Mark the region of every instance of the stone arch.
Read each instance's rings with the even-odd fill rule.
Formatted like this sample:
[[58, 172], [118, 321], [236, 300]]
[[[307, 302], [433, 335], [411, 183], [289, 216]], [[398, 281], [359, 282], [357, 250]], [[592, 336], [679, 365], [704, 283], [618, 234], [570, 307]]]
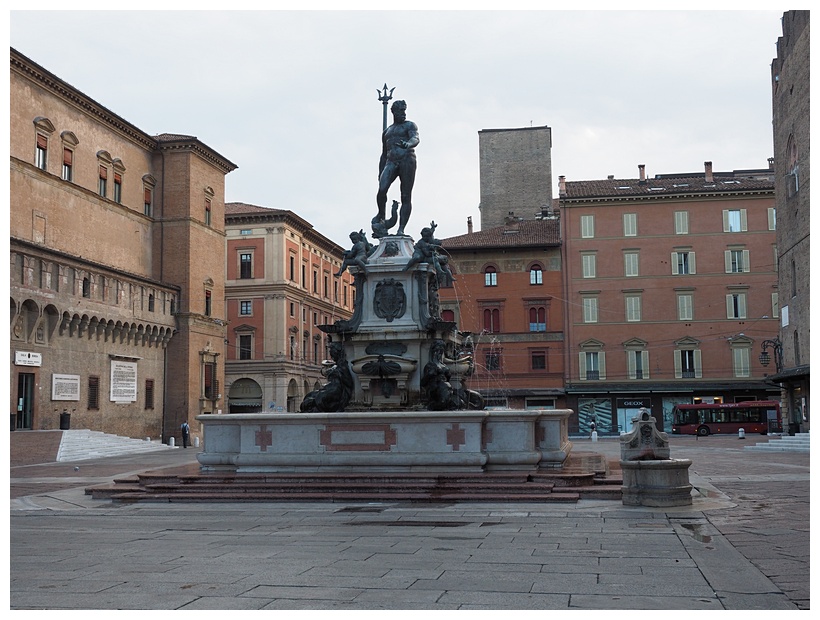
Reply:
[[234, 381], [230, 387], [228, 395], [228, 405], [229, 413], [254, 413], [263, 411], [263, 392], [261, 386], [254, 380], [250, 378], [244, 377]]
[[289, 380], [287, 392], [287, 411], [292, 412], [298, 411], [299, 403], [300, 405], [298, 384], [294, 378]]

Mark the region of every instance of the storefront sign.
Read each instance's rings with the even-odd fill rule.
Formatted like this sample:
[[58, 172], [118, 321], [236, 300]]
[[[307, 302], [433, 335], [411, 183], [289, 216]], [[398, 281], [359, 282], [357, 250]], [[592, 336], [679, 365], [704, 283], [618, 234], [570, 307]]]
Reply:
[[616, 400], [616, 407], [619, 409], [638, 409], [644, 407], [648, 409], [651, 407], [651, 398], [636, 398], [626, 399], [620, 398]]
[[52, 376], [52, 392], [51, 399], [54, 401], [80, 401], [80, 375], [59, 374], [55, 373]]

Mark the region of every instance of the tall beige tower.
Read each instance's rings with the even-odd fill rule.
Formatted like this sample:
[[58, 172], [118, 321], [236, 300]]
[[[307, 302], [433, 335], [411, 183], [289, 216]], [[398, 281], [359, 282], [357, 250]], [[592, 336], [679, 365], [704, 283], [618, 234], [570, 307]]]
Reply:
[[511, 214], [518, 218], [533, 219], [542, 212], [552, 208], [551, 135], [550, 126], [510, 129], [487, 129], [479, 131], [480, 171], [480, 205], [481, 229], [485, 230], [502, 225]]

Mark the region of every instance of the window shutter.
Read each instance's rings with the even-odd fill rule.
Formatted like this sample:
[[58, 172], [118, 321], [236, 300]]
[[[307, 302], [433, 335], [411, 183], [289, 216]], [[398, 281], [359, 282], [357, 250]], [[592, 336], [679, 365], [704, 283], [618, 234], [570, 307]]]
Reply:
[[145, 187], [144, 192], [144, 203], [147, 204], [151, 204], [151, 190]]
[[70, 149], [66, 148], [64, 148], [64, 152], [63, 163], [66, 165], [72, 165], [73, 161], [73, 153]]
[[747, 231], [747, 210], [745, 209], [740, 209], [741, 229], [741, 231]]
[[122, 180], [121, 175], [117, 173], [115, 173], [114, 176], [114, 182], [118, 184], [121, 184]]
[[695, 252], [690, 251], [689, 254], [689, 270], [690, 274], [696, 274], [696, 269]]
[[738, 297], [738, 305], [739, 315], [737, 318], [745, 319], [747, 317], [746, 308], [746, 295], [741, 293]]
[[726, 308], [727, 318], [731, 319], [739, 317], [734, 316], [734, 296], [731, 294], [726, 294]]
[[579, 380], [583, 381], [587, 381], [586, 359], [586, 355], [583, 351], [579, 353]]
[[649, 351], [644, 351], [640, 352], [642, 364], [643, 379], [650, 379], [649, 368]]
[[724, 210], [722, 211], [723, 219], [723, 231], [728, 233], [730, 229], [729, 224], [729, 212], [728, 210]]
[[605, 352], [602, 351], [598, 353], [599, 367], [599, 380], [606, 380], [606, 367]]
[[627, 361], [627, 373], [628, 379], [636, 379], [636, 372], [635, 355], [640, 352], [630, 351], [626, 351]]
[[745, 272], [751, 272], [750, 263], [750, 250], [742, 250], [743, 269], [741, 269]]
[[677, 252], [672, 252], [671, 255], [672, 275], [679, 275], [678, 254]]
[[682, 379], [682, 361], [681, 357], [682, 351], [680, 350], [676, 350], [673, 352], [674, 358], [674, 368], [675, 378]]
[[106, 167], [101, 165], [99, 168], [99, 178], [103, 179], [107, 179], [107, 169]]
[[775, 208], [768, 208], [768, 230], [776, 230], [776, 212]]
[[702, 370], [701, 353], [700, 349], [695, 349], [694, 352], [695, 376], [695, 378], [702, 378]]
[[41, 149], [47, 149], [48, 141], [46, 137], [40, 134], [37, 134], [37, 147]]
[[726, 250], [724, 253], [725, 259], [725, 273], [731, 273], [732, 269], [732, 265], [731, 252], [730, 250]]

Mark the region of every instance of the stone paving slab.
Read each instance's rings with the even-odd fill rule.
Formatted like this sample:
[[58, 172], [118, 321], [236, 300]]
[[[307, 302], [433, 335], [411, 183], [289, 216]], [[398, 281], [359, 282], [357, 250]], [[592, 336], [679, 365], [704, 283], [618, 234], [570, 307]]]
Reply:
[[[181, 458], [194, 458], [195, 452], [130, 456], [122, 462], [81, 463], [80, 473], [36, 464], [11, 468], [10, 609], [220, 609], [342, 610], [657, 609], [809, 609], [809, 460], [806, 455], [752, 453], [712, 437], [700, 442], [673, 437], [672, 456], [693, 459], [693, 476], [700, 490], [691, 507], [656, 509], [626, 507], [610, 500], [581, 500], [575, 505], [508, 504], [312, 503], [116, 505], [84, 496], [84, 482], [162, 466], [179, 466]], [[618, 447], [616, 443], [597, 442], [605, 454]], [[51, 489], [56, 480], [67, 482], [66, 488]]]

